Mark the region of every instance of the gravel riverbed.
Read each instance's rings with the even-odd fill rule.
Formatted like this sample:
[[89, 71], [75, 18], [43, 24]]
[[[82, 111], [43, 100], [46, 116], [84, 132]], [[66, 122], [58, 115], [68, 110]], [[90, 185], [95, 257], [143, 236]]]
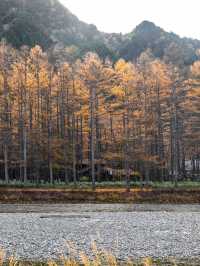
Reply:
[[131, 205], [117, 204], [113, 205], [95, 204], [78, 204], [72, 205], [68, 204], [66, 205], [0, 205], [0, 247], [6, 250], [8, 256], [13, 255], [20, 259], [37, 260], [43, 260], [51, 258], [58, 258], [69, 253], [68, 243], [72, 243], [76, 250], [84, 251], [90, 255], [91, 244], [94, 240], [99, 249], [111, 250], [118, 258], [123, 259], [130, 257], [136, 258], [148, 256], [162, 258], [166, 257], [187, 258], [200, 257], [200, 205]]

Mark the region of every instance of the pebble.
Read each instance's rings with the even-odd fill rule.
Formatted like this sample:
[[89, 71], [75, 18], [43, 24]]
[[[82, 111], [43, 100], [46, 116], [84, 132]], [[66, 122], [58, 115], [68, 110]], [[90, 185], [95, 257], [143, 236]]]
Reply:
[[[106, 250], [110, 251], [120, 259], [147, 257], [162, 258], [170, 257], [181, 258], [192, 258], [200, 256], [200, 215], [199, 206], [183, 205], [185, 206], [176, 207], [172, 212], [173, 206], [157, 207], [152, 205], [153, 211], [143, 207], [137, 207], [141, 210], [137, 210], [127, 205], [115, 205], [101, 205], [103, 206], [79, 205], [68, 205], [67, 207], [63, 205], [58, 206], [57, 210], [53, 207], [54, 212], [44, 212], [44, 206], [38, 206], [40, 211], [36, 211], [37, 207], [36, 204], [31, 213], [31, 206], [24, 205], [24, 214], [23, 211], [23, 206], [18, 206], [18, 213], [15, 213], [7, 206], [8, 213], [4, 212], [0, 213], [0, 246], [3, 249], [7, 252], [7, 256], [14, 255], [17, 259], [36, 260], [59, 259], [62, 255], [66, 256], [70, 254], [69, 246], [73, 246], [77, 257], [78, 252], [83, 251], [87, 254], [91, 254], [91, 243], [95, 242], [99, 250]], [[0, 212], [2, 207], [5, 210], [6, 206], [0, 206]], [[167, 207], [171, 211], [166, 211]], [[52, 207], [48, 206], [48, 210]]]

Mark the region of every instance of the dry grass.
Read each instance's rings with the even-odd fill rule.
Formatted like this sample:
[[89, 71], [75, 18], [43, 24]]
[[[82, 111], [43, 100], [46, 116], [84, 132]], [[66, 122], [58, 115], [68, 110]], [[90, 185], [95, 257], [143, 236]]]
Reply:
[[[0, 266], [55, 266], [108, 266], [154, 266], [167, 265], [160, 262], [156, 262], [152, 260], [154, 259], [148, 258], [142, 259], [141, 261], [137, 261], [137, 262], [129, 259], [125, 262], [119, 261], [117, 259], [114, 255], [109, 252], [104, 251], [99, 252], [95, 244], [92, 245], [92, 254], [91, 258], [87, 256], [84, 252], [78, 252], [74, 249], [73, 245], [69, 244], [68, 247], [70, 250], [70, 255], [67, 257], [63, 257], [58, 261], [50, 260], [46, 262], [32, 262], [18, 261], [13, 257], [10, 258], [6, 260], [6, 253], [2, 250], [0, 250]], [[175, 262], [171, 264], [166, 264], [176, 266]], [[78, 257], [79, 259], [76, 258]]]
[[38, 188], [0, 188], [0, 202], [5, 203], [44, 203], [83, 203], [87, 202], [104, 203], [152, 203], [191, 204], [200, 203], [200, 188], [195, 188], [184, 189], [182, 188], [174, 189], [164, 188], [166, 189], [152, 188], [138, 188], [132, 189], [128, 193], [125, 189], [119, 188], [104, 188], [98, 189], [94, 191], [88, 189], [82, 190], [56, 189]]
[[2, 250], [0, 250], [0, 266], [180, 266], [200, 266], [200, 260], [197, 259], [185, 261], [180, 261], [178, 264], [174, 259], [158, 260], [160, 259], [154, 260], [151, 258], [146, 258], [139, 260], [133, 260], [129, 259], [126, 261], [118, 261], [114, 255], [109, 252], [105, 251], [99, 251], [94, 242], [92, 245], [91, 255], [87, 256], [84, 252], [78, 252], [74, 245], [71, 243], [67, 243], [67, 247], [69, 252], [69, 257], [61, 257], [58, 261], [50, 260], [46, 262], [33, 262], [17, 261], [13, 256], [6, 261], [6, 253]]

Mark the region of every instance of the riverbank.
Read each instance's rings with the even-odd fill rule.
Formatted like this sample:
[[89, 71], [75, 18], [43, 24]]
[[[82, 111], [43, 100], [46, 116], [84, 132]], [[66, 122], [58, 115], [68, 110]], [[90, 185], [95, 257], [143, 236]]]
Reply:
[[[145, 203], [135, 209], [135, 204], [111, 204], [107, 206], [99, 204], [82, 204], [63, 206], [30, 206], [24, 205], [18, 206], [2, 206], [8, 211], [0, 213], [0, 247], [5, 250], [8, 258], [14, 254], [15, 258], [20, 261], [47, 261], [52, 260], [56, 261], [63, 256], [68, 257], [75, 248], [76, 254], [83, 252], [89, 256], [93, 254], [93, 247], [92, 243], [94, 243], [99, 251], [106, 251], [110, 252], [120, 261], [125, 261], [129, 258], [135, 260], [150, 257], [154, 259], [166, 260], [173, 257], [176, 262], [185, 259], [190, 262], [195, 259], [199, 259], [200, 217], [199, 205], [176, 206], [172, 205], [165, 206], [161, 205], [155, 206], [151, 205], [144, 208]], [[18, 212], [14, 214], [13, 209], [18, 210]], [[166, 265], [161, 263], [157, 265]]]
[[94, 192], [90, 189], [84, 189], [54, 188], [24, 188], [4, 187], [0, 187], [0, 203], [143, 203], [176, 204], [200, 204], [200, 187], [192, 188], [186, 188], [182, 187], [176, 189], [172, 188], [132, 188], [129, 193], [123, 188], [97, 188]]

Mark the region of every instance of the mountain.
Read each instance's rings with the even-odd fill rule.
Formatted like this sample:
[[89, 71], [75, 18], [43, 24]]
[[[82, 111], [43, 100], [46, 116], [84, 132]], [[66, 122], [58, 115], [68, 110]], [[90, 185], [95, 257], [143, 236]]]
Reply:
[[140, 24], [130, 33], [125, 35], [116, 33], [110, 34], [99, 32], [95, 25], [90, 25], [81, 21], [66, 8], [57, 0], [0, 0], [0, 39], [5, 39], [15, 47], [18, 48], [23, 45], [33, 46], [38, 44], [45, 49], [52, 48], [55, 50], [61, 51], [63, 48], [73, 46], [75, 48], [77, 57], [84, 55], [88, 51], [92, 51], [97, 52], [100, 56], [104, 58], [108, 56], [114, 60], [121, 57], [127, 60], [136, 60], [144, 50], [150, 49], [154, 56], [179, 65], [183, 64], [188, 65], [196, 60], [196, 50], [200, 48], [200, 41], [187, 38], [181, 38], [177, 35], [173, 33], [168, 33], [151, 22], [145, 21]]
[[47, 47], [53, 43], [62, 42], [66, 45], [79, 43], [81, 41], [91, 41], [95, 39], [99, 40], [99, 33], [95, 26], [84, 23], [80, 21], [56, 0], [0, 0], [0, 17], [1, 37], [7, 37], [15, 46], [19, 46], [24, 43], [31, 45], [33, 45], [38, 42], [42, 44], [42, 46]]
[[197, 58], [196, 52], [200, 47], [200, 40], [195, 40], [188, 38], [181, 38], [177, 35], [173, 33], [169, 33], [158, 27], [152, 22], [145, 21], [136, 27], [134, 31], [129, 34], [127, 39], [121, 46], [119, 50], [119, 56], [124, 58], [127, 60], [136, 59], [143, 52], [149, 48], [154, 56], [165, 60], [165, 61], [174, 63], [180, 65], [189, 65], [194, 62]]
[[82, 54], [88, 51], [94, 51], [103, 56], [113, 56], [112, 52], [104, 43], [104, 35], [97, 30], [96, 26], [87, 24], [81, 21], [75, 16], [57, 0], [0, 0], [0, 39], [4, 38], [15, 47], [18, 48], [23, 45], [33, 46], [38, 44], [45, 49], [52, 47], [57, 47], [60, 49], [67, 46], [75, 45], [80, 49], [79, 53]]

